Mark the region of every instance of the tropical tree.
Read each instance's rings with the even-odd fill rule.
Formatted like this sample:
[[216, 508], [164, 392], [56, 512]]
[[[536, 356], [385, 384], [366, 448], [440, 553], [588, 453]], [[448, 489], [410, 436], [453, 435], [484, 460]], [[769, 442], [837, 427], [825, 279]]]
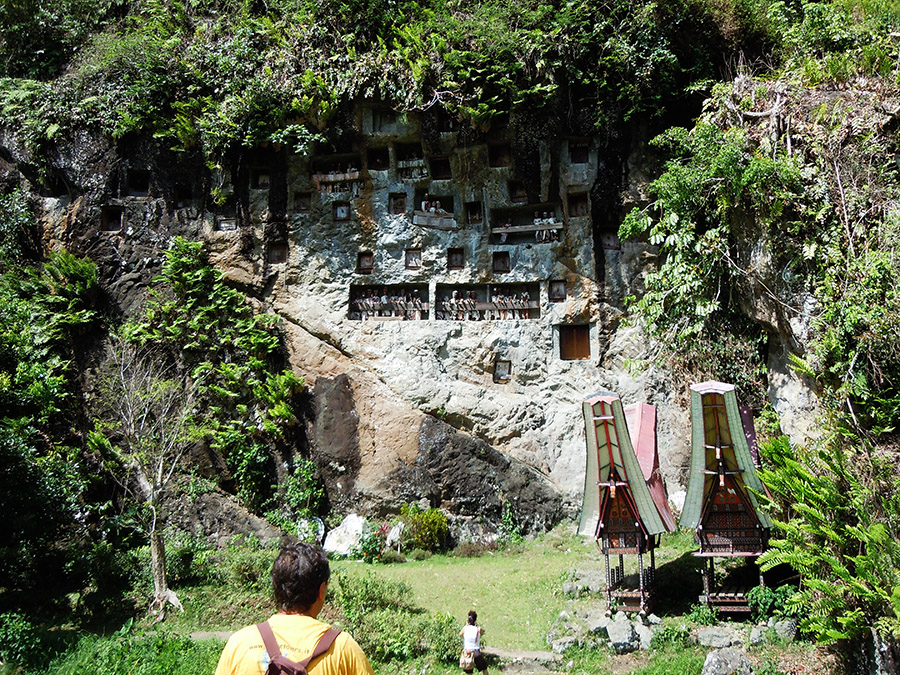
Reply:
[[140, 523], [149, 537], [151, 557], [151, 571], [154, 589], [150, 608], [163, 618], [167, 603], [182, 609], [179, 598], [167, 585], [165, 546], [160, 520], [163, 496], [186, 452], [200, 436], [201, 432], [194, 415], [195, 386], [173, 377], [167, 367], [148, 349], [137, 346], [117, 336], [113, 336], [108, 348], [101, 379], [100, 393], [95, 401], [98, 418], [89, 440], [91, 446], [108, 459], [107, 465], [126, 493], [140, 505]]

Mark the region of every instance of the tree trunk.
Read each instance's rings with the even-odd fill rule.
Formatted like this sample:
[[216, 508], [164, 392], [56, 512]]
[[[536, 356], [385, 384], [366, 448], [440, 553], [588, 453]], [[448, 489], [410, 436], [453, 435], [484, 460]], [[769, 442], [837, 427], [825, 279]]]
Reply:
[[154, 597], [157, 599], [164, 597], [167, 590], [166, 572], [165, 567], [166, 563], [164, 538], [158, 531], [154, 530], [150, 534], [151, 567], [154, 590]]
[[183, 612], [183, 608], [176, 594], [167, 587], [165, 563], [166, 564], [164, 536], [154, 528], [150, 533], [151, 569], [154, 588], [154, 596], [151, 605], [151, 610], [160, 612], [158, 620], [164, 619], [166, 603], [170, 603]]
[[900, 672], [900, 647], [895, 640], [883, 636], [875, 629], [871, 628], [872, 646], [872, 660], [870, 668], [868, 672], [877, 675], [889, 675]]

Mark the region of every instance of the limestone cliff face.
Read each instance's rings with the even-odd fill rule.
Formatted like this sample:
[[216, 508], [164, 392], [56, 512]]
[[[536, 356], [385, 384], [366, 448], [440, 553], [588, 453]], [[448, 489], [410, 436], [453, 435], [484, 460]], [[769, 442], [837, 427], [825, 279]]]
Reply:
[[[342, 511], [396, 512], [404, 502], [423, 501], [464, 518], [476, 515], [497, 522], [508, 502], [524, 530], [541, 529], [579, 508], [585, 461], [581, 400], [598, 389], [619, 392], [625, 404], [643, 400], [658, 406], [660, 464], [670, 492], [683, 485], [688, 449], [687, 382], [676, 382], [654, 362], [657, 350], [636, 326], [621, 323], [624, 297], [640, 293], [642, 274], [655, 259], [652, 247], [618, 240], [615, 231], [624, 203], [644, 194], [639, 181], [620, 185], [621, 195], [600, 185], [612, 174], [624, 175], [633, 158], [620, 167], [590, 138], [522, 138], [505, 129], [477, 139], [428, 118], [359, 106], [353, 130], [340, 146], [320, 147], [306, 157], [275, 148], [260, 148], [209, 174], [198, 158], [175, 156], [147, 143], [113, 146], [100, 139], [76, 139], [59, 154], [58, 167], [69, 189], [41, 199], [45, 248], [64, 247], [97, 260], [111, 297], [126, 314], [137, 309], [173, 235], [206, 240], [212, 262], [235, 284], [281, 318], [292, 368], [309, 381], [312, 400], [307, 420], [307, 445], [326, 482], [331, 503]], [[225, 199], [219, 206], [206, 197], [213, 188]]]

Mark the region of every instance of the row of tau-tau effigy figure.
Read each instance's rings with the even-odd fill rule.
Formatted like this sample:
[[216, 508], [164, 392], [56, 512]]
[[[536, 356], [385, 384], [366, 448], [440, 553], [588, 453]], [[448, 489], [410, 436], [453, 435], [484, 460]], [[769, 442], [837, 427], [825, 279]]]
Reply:
[[[660, 472], [656, 436], [656, 407], [642, 403], [624, 407], [616, 393], [600, 392], [583, 401], [587, 454], [584, 498], [578, 533], [595, 538], [606, 560], [607, 596], [610, 610], [649, 612], [656, 574], [655, 555], [662, 534], [677, 529]], [[703, 592], [699, 600], [731, 613], [748, 612], [745, 588], [714, 589], [713, 564], [716, 558], [756, 558], [764, 552], [772, 524], [768, 516], [760, 510], [755, 494], [765, 491], [756, 471], [759, 462], [751, 411], [738, 405], [734, 385], [709, 381], [691, 386], [692, 449], [688, 487], [680, 522], [682, 527], [695, 530], [700, 549], [692, 554], [703, 559]], [[624, 574], [624, 555], [638, 556], [637, 578]], [[765, 584], [760, 573], [759, 584]]]

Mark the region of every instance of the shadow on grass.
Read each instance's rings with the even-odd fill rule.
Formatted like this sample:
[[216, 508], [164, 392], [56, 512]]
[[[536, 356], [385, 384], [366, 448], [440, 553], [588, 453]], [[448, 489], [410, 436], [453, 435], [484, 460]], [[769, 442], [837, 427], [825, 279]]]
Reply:
[[690, 553], [686, 552], [676, 559], [657, 567], [653, 602], [654, 610], [658, 615], [665, 616], [683, 615], [689, 612], [692, 606], [698, 602], [698, 597], [702, 592], [702, 579], [701, 575], [703, 560], [694, 556]]

